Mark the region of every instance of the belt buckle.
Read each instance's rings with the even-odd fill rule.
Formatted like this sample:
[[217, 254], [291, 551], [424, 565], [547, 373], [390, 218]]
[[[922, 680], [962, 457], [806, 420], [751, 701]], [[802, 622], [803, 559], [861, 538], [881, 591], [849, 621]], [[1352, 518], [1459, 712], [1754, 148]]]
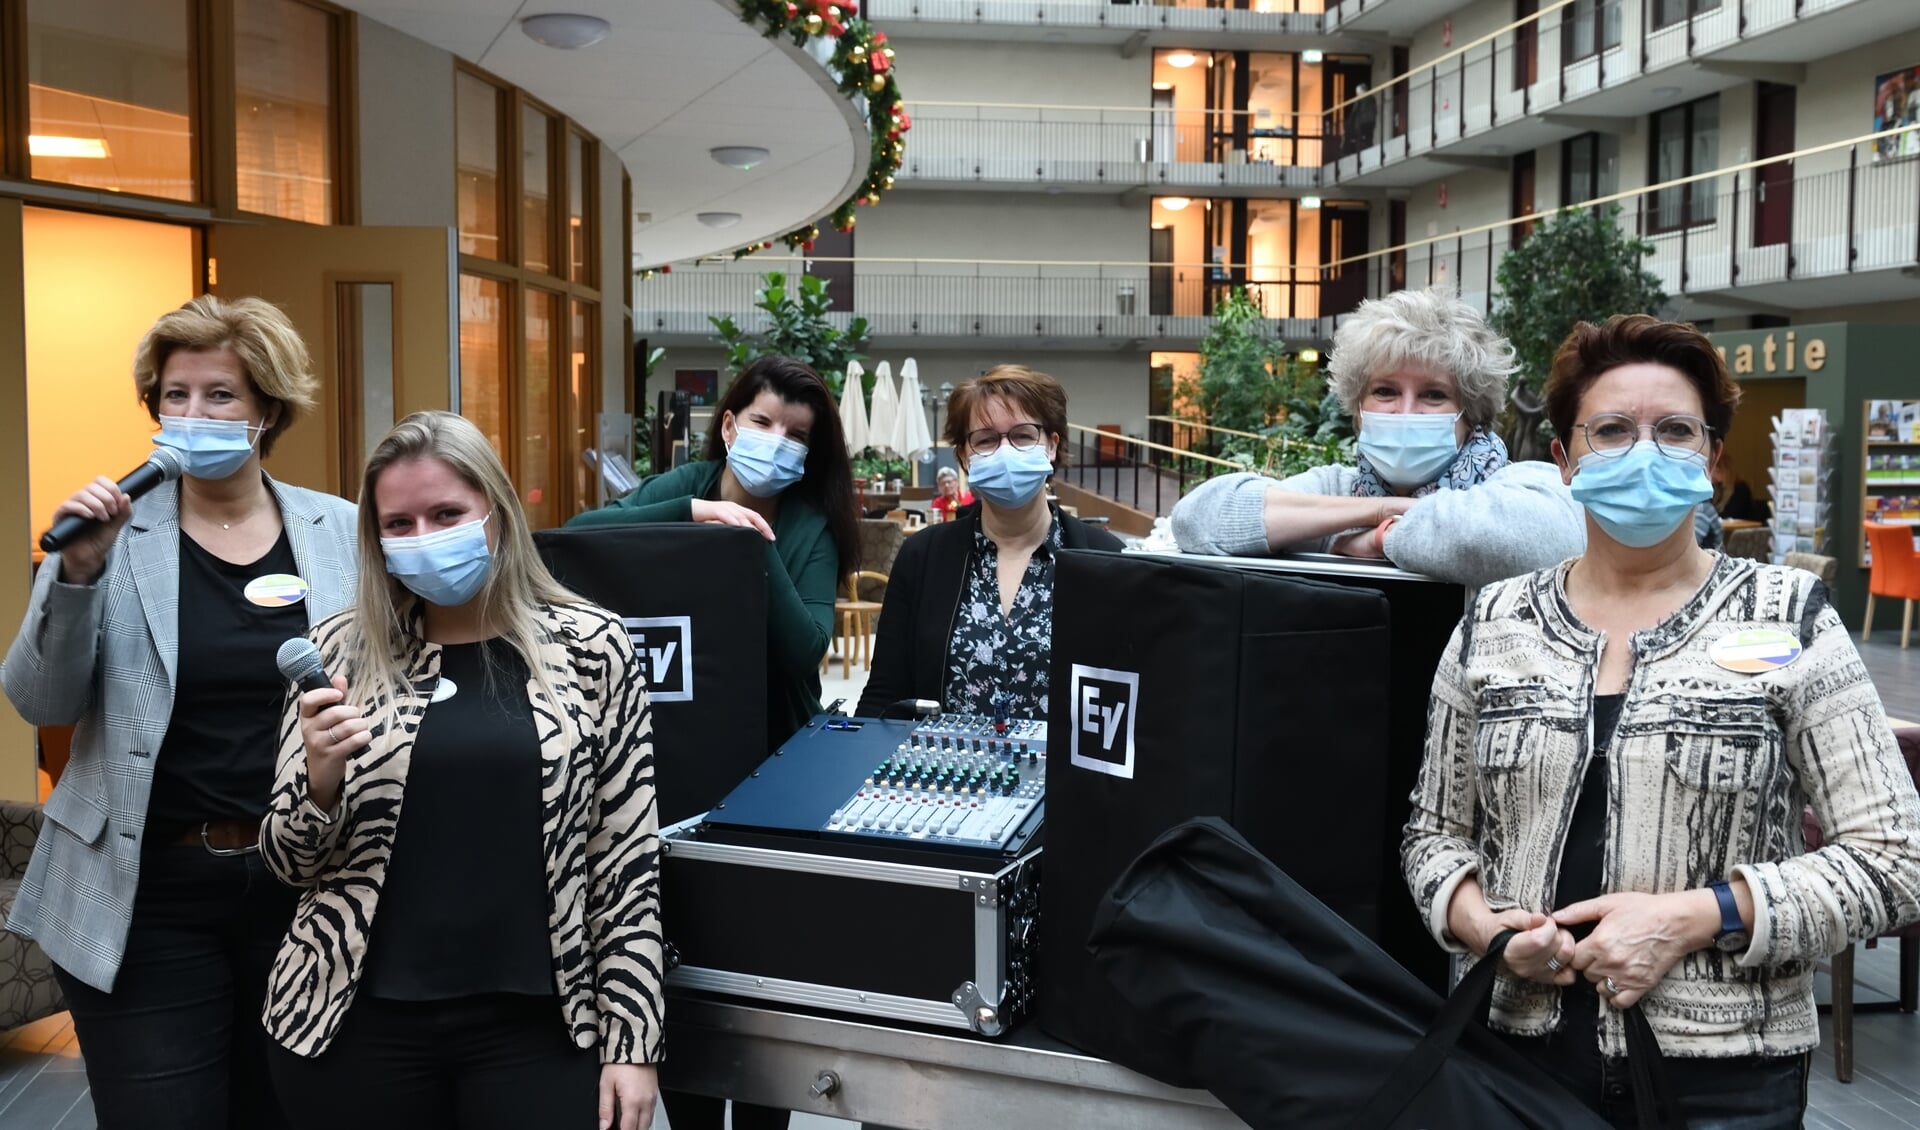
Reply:
[[260, 850], [258, 843], [235, 849], [221, 849], [213, 846], [208, 837], [208, 829], [211, 822], [207, 821], [202, 824], [200, 831], [200, 837], [203, 848], [210, 854], [219, 857], [238, 857], [256, 853]]

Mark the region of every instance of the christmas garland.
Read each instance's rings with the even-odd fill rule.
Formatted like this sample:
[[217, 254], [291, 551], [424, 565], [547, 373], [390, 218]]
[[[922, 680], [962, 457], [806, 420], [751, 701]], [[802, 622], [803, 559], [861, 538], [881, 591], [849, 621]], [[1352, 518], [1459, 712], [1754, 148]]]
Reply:
[[[904, 136], [913, 123], [905, 111], [894, 69], [895, 52], [884, 35], [856, 14], [858, 0], [740, 0], [742, 20], [761, 28], [769, 39], [785, 34], [799, 47], [823, 36], [833, 41], [830, 63], [842, 95], [864, 97], [871, 137], [870, 161], [864, 183], [832, 212], [828, 221], [841, 233], [853, 230], [856, 207], [876, 204], [884, 192], [892, 189], [905, 152]], [[819, 227], [807, 225], [778, 238], [790, 250], [812, 252]], [[731, 254], [735, 260], [774, 246], [773, 239], [735, 249]], [[670, 264], [658, 269], [670, 272]]]

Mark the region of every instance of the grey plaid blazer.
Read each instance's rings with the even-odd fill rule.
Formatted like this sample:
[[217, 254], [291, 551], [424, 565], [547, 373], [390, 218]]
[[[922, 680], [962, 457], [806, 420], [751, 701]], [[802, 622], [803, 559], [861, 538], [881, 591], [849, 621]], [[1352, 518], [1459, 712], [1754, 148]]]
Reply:
[[[23, 626], [0, 666], [0, 686], [23, 718], [34, 725], [75, 725], [71, 760], [45, 807], [45, 820], [6, 929], [35, 940], [60, 968], [101, 991], [111, 991], [123, 953], [139, 876], [140, 850], [156, 752], [164, 739], [173, 704], [178, 646], [179, 484], [166, 484], [137, 501], [99, 579], [91, 587], [58, 584], [59, 554], [48, 555], [35, 580]], [[344, 499], [269, 481], [301, 575], [312, 586], [305, 605], [312, 624], [349, 605], [356, 581], [356, 509]]]

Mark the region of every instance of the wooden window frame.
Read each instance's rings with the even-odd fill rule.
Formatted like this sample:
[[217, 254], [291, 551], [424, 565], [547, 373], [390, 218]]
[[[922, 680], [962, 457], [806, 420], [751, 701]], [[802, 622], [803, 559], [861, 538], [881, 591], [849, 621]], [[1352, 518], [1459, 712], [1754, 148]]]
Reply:
[[[582, 150], [581, 176], [583, 272], [586, 279], [599, 278], [601, 267], [599, 249], [600, 231], [598, 169], [598, 144], [596, 139], [569, 120], [563, 118], [563, 139], [559, 155], [566, 194], [562, 201], [562, 234], [566, 236], [571, 209], [571, 167], [567, 157], [572, 144], [578, 139]], [[571, 258], [570, 254], [565, 277], [572, 281]]]

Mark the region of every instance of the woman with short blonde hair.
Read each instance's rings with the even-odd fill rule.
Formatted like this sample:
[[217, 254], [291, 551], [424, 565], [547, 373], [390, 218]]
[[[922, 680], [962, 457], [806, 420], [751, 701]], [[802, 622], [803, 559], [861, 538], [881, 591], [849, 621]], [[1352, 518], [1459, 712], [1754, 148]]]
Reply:
[[275, 965], [265, 1013], [274, 1079], [297, 1128], [450, 1126], [465, 1130], [542, 1126], [644, 1130], [655, 1108], [662, 1019], [657, 820], [652, 781], [653, 752], [646, 685], [622, 620], [562, 588], [541, 563], [505, 468], [476, 426], [453, 413], [425, 412], [402, 419], [369, 457], [360, 499], [360, 596], [354, 608], [318, 625], [310, 635], [334, 687], [303, 692], [287, 709], [272, 800], [262, 830], [264, 858], [277, 876], [304, 891]]

